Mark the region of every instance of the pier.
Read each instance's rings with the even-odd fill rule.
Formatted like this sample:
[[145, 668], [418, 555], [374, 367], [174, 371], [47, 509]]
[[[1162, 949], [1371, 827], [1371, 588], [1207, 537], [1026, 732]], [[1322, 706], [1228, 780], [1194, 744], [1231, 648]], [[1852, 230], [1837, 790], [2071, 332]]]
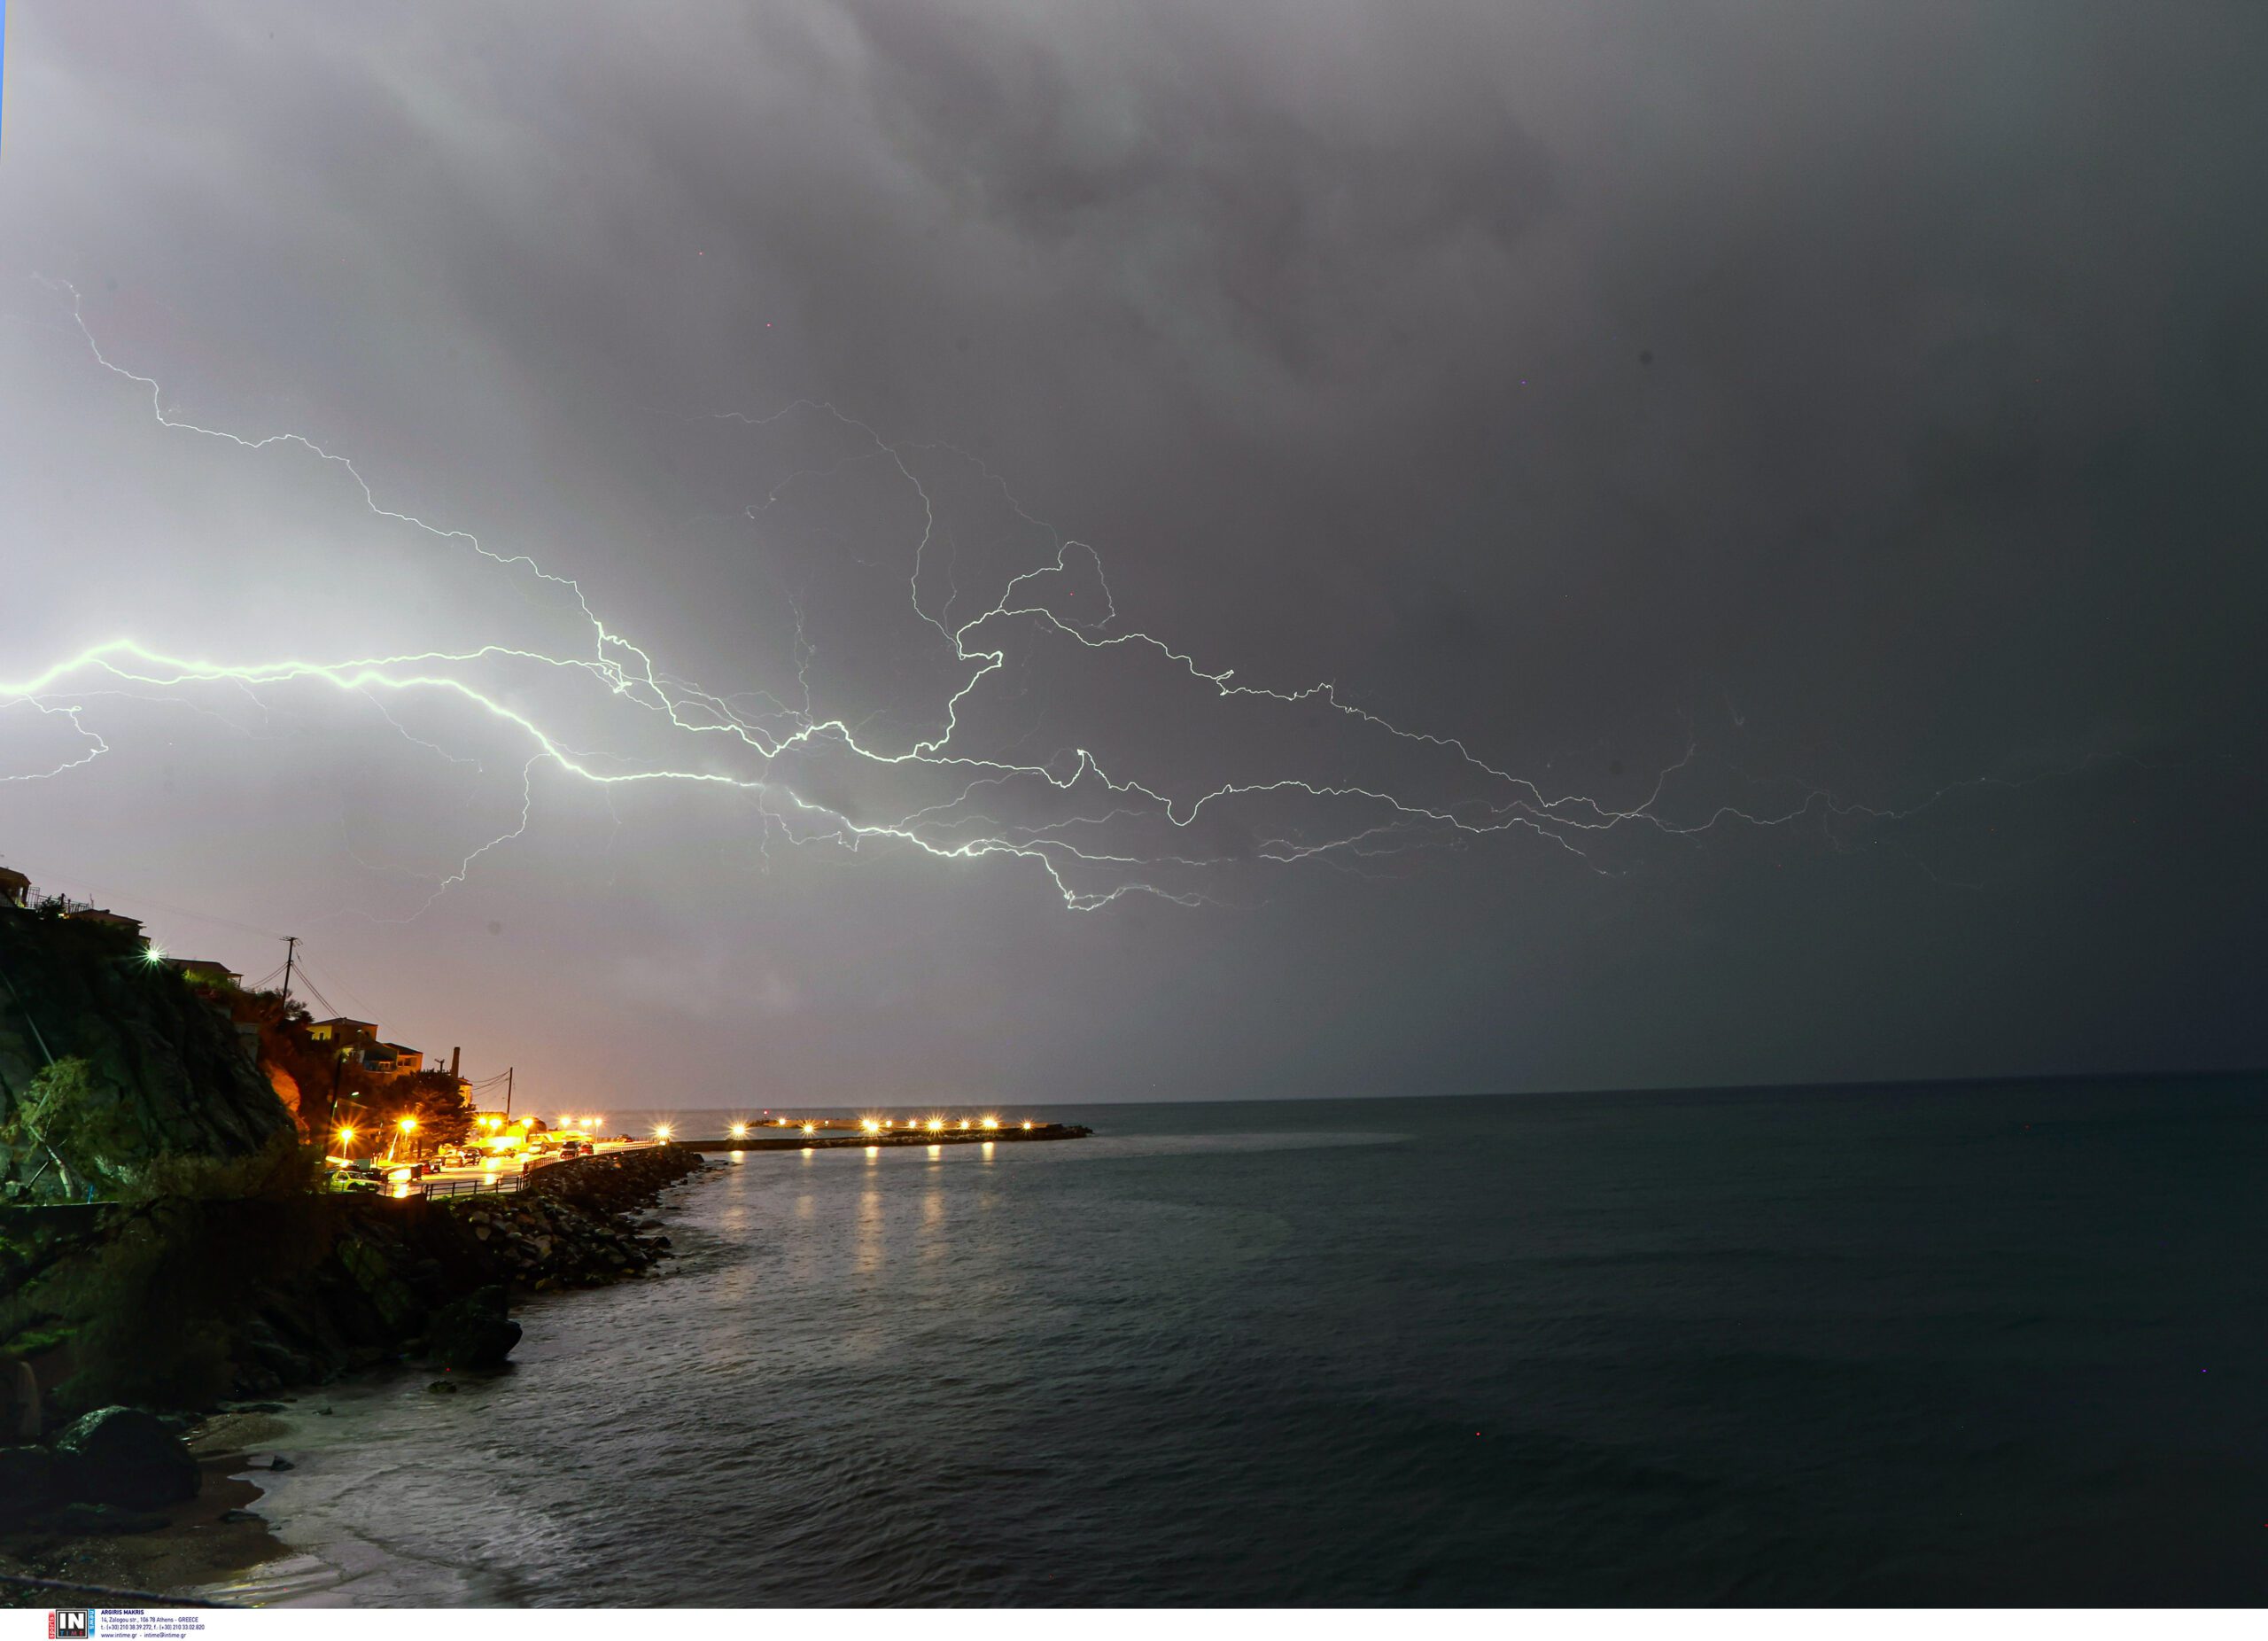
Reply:
[[955, 1124], [932, 1128], [924, 1124], [866, 1127], [863, 1120], [837, 1118], [781, 1124], [745, 1124], [745, 1132], [714, 1139], [672, 1139], [668, 1143], [700, 1153], [752, 1152], [1059, 1140], [1089, 1137], [1092, 1131], [1082, 1125], [1037, 1122], [1006, 1124], [992, 1127]]

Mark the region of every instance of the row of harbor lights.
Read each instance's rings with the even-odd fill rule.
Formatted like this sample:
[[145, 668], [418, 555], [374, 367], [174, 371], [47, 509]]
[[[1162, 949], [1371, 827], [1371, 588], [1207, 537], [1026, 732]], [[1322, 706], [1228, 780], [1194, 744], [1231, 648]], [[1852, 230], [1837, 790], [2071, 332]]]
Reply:
[[[860, 1121], [861, 1131], [869, 1134], [880, 1134], [898, 1127], [908, 1131], [937, 1132], [946, 1131], [951, 1125], [944, 1117], [932, 1116], [925, 1120], [910, 1118], [895, 1124], [889, 1119], [865, 1118]], [[966, 1118], [959, 1120], [958, 1130], [967, 1131], [974, 1127], [986, 1131], [998, 1131], [1003, 1126], [998, 1116], [988, 1116], [974, 1121]], [[731, 1124], [730, 1138], [742, 1139], [749, 1137], [752, 1124], [743, 1121]], [[804, 1135], [816, 1134], [817, 1123], [807, 1121], [799, 1125]], [[769, 1125], [782, 1128], [796, 1126], [790, 1118], [777, 1118]], [[1025, 1130], [1031, 1130], [1035, 1124], [1027, 1119], [1021, 1126]]]

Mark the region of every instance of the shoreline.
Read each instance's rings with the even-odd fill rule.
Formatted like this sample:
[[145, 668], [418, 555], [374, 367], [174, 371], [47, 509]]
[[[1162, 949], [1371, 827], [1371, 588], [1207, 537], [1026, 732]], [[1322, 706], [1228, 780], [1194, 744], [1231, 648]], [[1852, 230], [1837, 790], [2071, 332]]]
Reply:
[[[325, 1394], [334, 1387], [349, 1396], [392, 1379], [429, 1378], [433, 1390], [456, 1389], [452, 1371], [421, 1333], [383, 1358], [268, 1388], [253, 1383], [183, 1429], [183, 1440], [201, 1474], [194, 1497], [153, 1512], [165, 1524], [144, 1531], [90, 1535], [43, 1529], [36, 1516], [0, 1534], [0, 1590], [9, 1606], [47, 1606], [70, 1592], [13, 1583], [11, 1575], [83, 1588], [89, 1598], [156, 1606], [175, 1598], [235, 1606], [247, 1582], [254, 1587], [248, 1606], [275, 1605], [351, 1581], [353, 1574], [278, 1536], [258, 1506], [269, 1494], [262, 1476], [299, 1467], [284, 1447], [306, 1437], [306, 1420], [331, 1413]], [[591, 1223], [600, 1242], [649, 1244], [654, 1258], [600, 1272], [592, 1269], [587, 1249], [555, 1248], [548, 1236], [520, 1237], [498, 1219], [522, 1204], [517, 1197], [469, 1197], [452, 1206], [494, 1257], [515, 1263], [509, 1283], [514, 1307], [572, 1288], [604, 1287], [649, 1273], [668, 1254], [666, 1236], [649, 1240], [639, 1234], [680, 1207], [667, 1194], [718, 1171], [694, 1155], [689, 1170], [625, 1194], [616, 1189], [611, 1170], [588, 1170], [588, 1178], [552, 1182]], [[310, 1582], [262, 1580], [255, 1575], [286, 1568], [296, 1560], [307, 1561]], [[493, 1369], [465, 1369], [465, 1379], [508, 1378], [509, 1360]], [[281, 1584], [276, 1594], [261, 1599], [262, 1584]]]
[[260, 1453], [274, 1451], [268, 1439], [287, 1433], [290, 1426], [273, 1414], [234, 1412], [217, 1414], [190, 1432], [188, 1443], [203, 1478], [198, 1497], [166, 1510], [167, 1525], [149, 1532], [118, 1536], [49, 1538], [27, 1531], [0, 1550], [0, 1590], [10, 1586], [14, 1573], [82, 1588], [89, 1593], [213, 1600], [200, 1592], [229, 1577], [294, 1554], [253, 1508], [265, 1491], [249, 1474]]

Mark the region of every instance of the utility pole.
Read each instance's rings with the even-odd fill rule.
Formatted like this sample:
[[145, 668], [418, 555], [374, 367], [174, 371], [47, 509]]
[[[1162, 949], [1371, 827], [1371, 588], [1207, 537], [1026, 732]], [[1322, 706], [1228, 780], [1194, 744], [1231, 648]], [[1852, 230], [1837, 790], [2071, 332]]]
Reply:
[[346, 1055], [346, 1050], [340, 1050], [334, 1055], [334, 1073], [329, 1101], [325, 1132], [322, 1137], [322, 1142], [327, 1149], [338, 1124], [338, 1111], [343, 1069]]
[[286, 937], [287, 956], [283, 976], [282, 995], [285, 1003], [289, 1004], [291, 986], [296, 954], [296, 948], [299, 937]]

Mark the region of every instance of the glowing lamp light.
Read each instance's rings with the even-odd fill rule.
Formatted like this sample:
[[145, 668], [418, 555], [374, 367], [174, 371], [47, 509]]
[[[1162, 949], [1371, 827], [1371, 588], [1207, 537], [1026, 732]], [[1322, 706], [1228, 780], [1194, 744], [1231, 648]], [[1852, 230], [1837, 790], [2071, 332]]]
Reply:
[[1034, 1125], [1031, 1121], [1026, 1120], [1022, 1124], [1022, 1128], [1028, 1131], [1032, 1129]]
[[999, 1120], [995, 1116], [985, 1116], [982, 1122], [982, 1126], [987, 1130], [997, 1130], [1000, 1127]]
[[408, 1134], [415, 1132], [419, 1125], [416, 1117], [405, 1116], [399, 1120], [398, 1126], [400, 1132]]
[[803, 1132], [808, 1135], [815, 1132], [815, 1124], [807, 1121], [802, 1125]]
[[970, 1128], [972, 1123], [967, 1119], [962, 1119], [959, 1124], [960, 1129], [965, 1131]]
[[730, 1128], [730, 1136], [734, 1139], [746, 1139], [749, 1130], [747, 1123], [734, 1123]]
[[341, 1127], [337, 1132], [337, 1138], [342, 1146], [349, 1144], [356, 1138], [356, 1131], [351, 1127]]
[[941, 1119], [932, 1118], [928, 1121], [928, 1127], [932, 1132], [943, 1130], [944, 1124]]
[[656, 1126], [653, 1132], [656, 1139], [665, 1141], [672, 1138], [672, 1127], [665, 1123]]

